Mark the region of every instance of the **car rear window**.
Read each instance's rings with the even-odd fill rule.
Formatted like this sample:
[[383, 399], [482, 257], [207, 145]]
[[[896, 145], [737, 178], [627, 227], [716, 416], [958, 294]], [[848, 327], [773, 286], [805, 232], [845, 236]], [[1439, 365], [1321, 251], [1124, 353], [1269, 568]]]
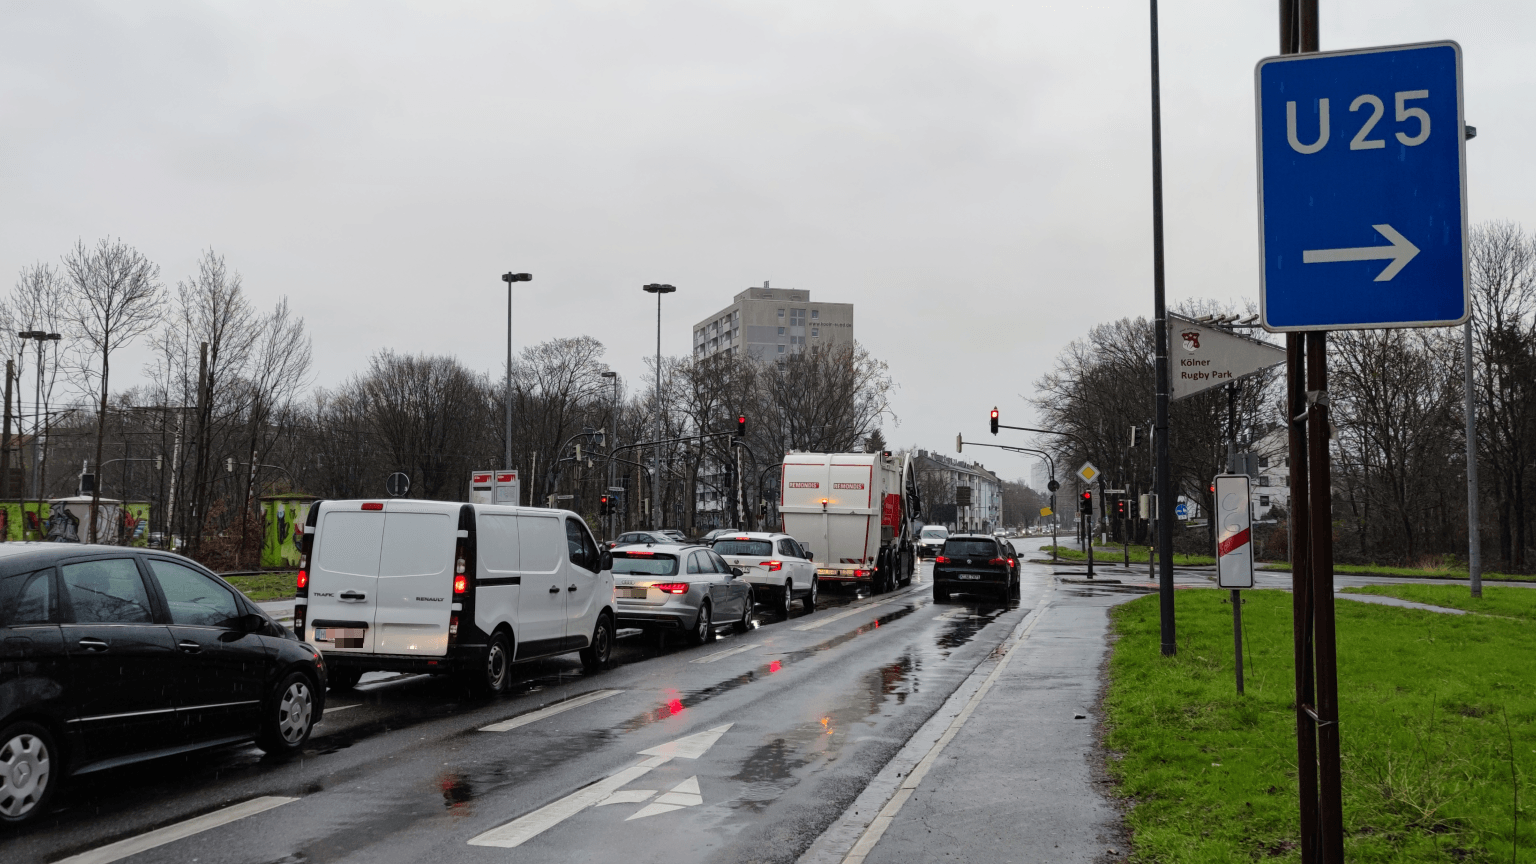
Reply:
[[741, 540], [732, 538], [718, 540], [713, 545], [713, 549], [721, 555], [762, 556], [771, 556], [773, 552], [773, 546], [770, 540]]
[[678, 562], [676, 556], [663, 554], [651, 554], [620, 552], [615, 552], [612, 571], [615, 575], [635, 575], [668, 576], [677, 574]]
[[947, 556], [984, 557], [990, 558], [997, 556], [997, 546], [994, 541], [979, 539], [948, 539], [944, 545], [942, 554]]
[[947, 537], [948, 533], [946, 529], [938, 528], [930, 528], [922, 530], [921, 537], [926, 538], [933, 538], [942, 539]]

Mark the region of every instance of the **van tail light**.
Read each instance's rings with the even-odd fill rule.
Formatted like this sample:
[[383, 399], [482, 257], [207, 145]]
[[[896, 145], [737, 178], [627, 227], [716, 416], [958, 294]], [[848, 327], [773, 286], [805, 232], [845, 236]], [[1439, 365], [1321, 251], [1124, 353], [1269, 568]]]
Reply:
[[361, 509], [367, 511], [376, 511], [383, 510], [383, 504], [376, 502], [370, 502], [361, 504]]
[[455, 568], [455, 573], [461, 575], [466, 573], [466, 560], [462, 557], [457, 557]]
[[759, 562], [759, 566], [766, 568], [770, 572], [782, 570], [782, 562], [777, 560], [771, 560], [769, 561], [763, 561]]
[[459, 624], [459, 616], [456, 614], [452, 614], [450, 618], [449, 628], [448, 631], [449, 639], [452, 640], [456, 638], [458, 634]]
[[294, 609], [293, 624], [293, 631], [301, 640], [305, 638], [307, 611], [307, 604], [297, 604]]
[[949, 563], [949, 558], [939, 555], [934, 558], [936, 564], [942, 564]]
[[652, 586], [657, 589], [666, 593], [679, 595], [687, 593], [690, 587], [688, 583], [662, 583]]
[[453, 589], [453, 594], [460, 595], [467, 593], [468, 587], [468, 576], [461, 574], [454, 576]]
[[307, 570], [301, 569], [297, 572], [296, 583], [296, 588], [301, 589], [306, 589], [308, 584], [308, 579]]

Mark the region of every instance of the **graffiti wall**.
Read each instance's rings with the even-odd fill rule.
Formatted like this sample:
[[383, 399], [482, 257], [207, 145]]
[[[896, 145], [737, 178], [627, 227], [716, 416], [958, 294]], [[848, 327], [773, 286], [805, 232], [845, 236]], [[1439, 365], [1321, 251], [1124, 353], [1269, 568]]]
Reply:
[[311, 505], [318, 499], [300, 495], [269, 496], [262, 499], [266, 525], [261, 558], [261, 567], [298, 567], [303, 526]]

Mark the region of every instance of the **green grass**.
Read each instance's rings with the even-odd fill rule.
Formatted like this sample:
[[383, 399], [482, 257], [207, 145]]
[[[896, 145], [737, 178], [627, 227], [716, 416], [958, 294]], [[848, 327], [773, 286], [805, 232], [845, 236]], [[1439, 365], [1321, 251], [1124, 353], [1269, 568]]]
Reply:
[[[1483, 616], [1454, 616], [1358, 603], [1338, 603], [1337, 608], [1346, 858], [1351, 862], [1536, 861], [1536, 814], [1521, 813], [1518, 860], [1513, 854], [1515, 773], [1523, 800], [1531, 793], [1525, 775], [1536, 767], [1536, 690], [1529, 658], [1536, 649], [1536, 630], [1522, 622]], [[1113, 609], [1114, 644], [1106, 703], [1108, 764], [1131, 808], [1126, 819], [1134, 832], [1134, 862], [1299, 861], [1290, 595], [1281, 591], [1243, 591], [1248, 695], [1235, 695], [1230, 610], [1224, 591], [1178, 591], [1178, 656], [1160, 657], [1157, 596], [1141, 598]]]
[[[1390, 576], [1394, 577], [1457, 580], [1469, 580], [1469, 572], [1463, 569], [1447, 568], [1421, 568], [1373, 565], [1334, 564], [1336, 574]], [[1486, 580], [1499, 581], [1536, 582], [1536, 575], [1490, 573], [1486, 571], [1482, 577]], [[1280, 561], [1260, 565], [1263, 569], [1289, 572], [1291, 568], [1289, 562]]]
[[293, 598], [296, 592], [295, 583], [296, 571], [282, 571], [255, 575], [239, 575], [222, 577], [238, 589], [254, 602], [262, 602]]
[[1387, 596], [1410, 601], [1486, 614], [1530, 621], [1536, 619], [1536, 589], [1504, 586], [1484, 586], [1482, 598], [1471, 598], [1468, 586], [1456, 585], [1377, 585], [1346, 588], [1343, 592]]
[[[1095, 546], [1095, 561], [1112, 564], [1124, 561], [1124, 547], [1113, 547]], [[1214, 557], [1176, 553], [1173, 557], [1176, 566], [1214, 566], [1216, 562]], [[1149, 550], [1144, 546], [1133, 545], [1128, 549], [1131, 563], [1147, 564], [1149, 560]], [[1059, 556], [1067, 560], [1086, 561], [1086, 553], [1082, 551], [1058, 546]], [[1046, 545], [1039, 550], [1044, 554], [1050, 554], [1052, 546]]]

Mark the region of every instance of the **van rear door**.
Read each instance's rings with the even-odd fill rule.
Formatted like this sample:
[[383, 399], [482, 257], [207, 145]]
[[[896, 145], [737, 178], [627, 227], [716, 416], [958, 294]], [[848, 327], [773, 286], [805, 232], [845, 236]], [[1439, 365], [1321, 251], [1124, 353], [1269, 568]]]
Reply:
[[341, 653], [374, 653], [374, 611], [378, 596], [378, 577], [386, 514], [381, 510], [361, 510], [362, 502], [323, 502], [316, 526], [309, 577], [308, 617], [305, 635], [323, 650]]
[[453, 594], [453, 558], [457, 535], [457, 511], [460, 505], [412, 501], [392, 501], [387, 504], [377, 584], [373, 650], [379, 654], [446, 656], [449, 624]]

